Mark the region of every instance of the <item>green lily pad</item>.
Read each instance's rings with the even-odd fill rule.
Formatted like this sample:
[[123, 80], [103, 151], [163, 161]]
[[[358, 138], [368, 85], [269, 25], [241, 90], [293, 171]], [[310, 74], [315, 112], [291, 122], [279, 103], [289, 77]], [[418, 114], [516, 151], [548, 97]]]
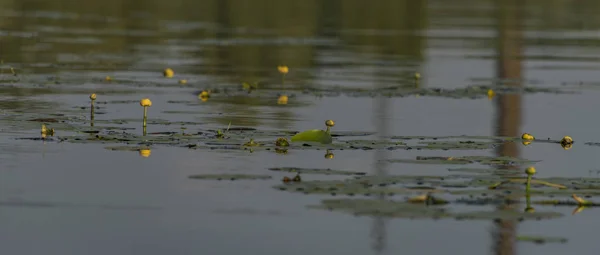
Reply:
[[202, 174], [198, 175], [192, 175], [187, 178], [193, 179], [212, 180], [232, 180], [230, 181], [239, 180], [265, 180], [270, 179], [273, 177], [266, 175], [260, 175], [240, 174]]
[[362, 172], [358, 172], [339, 170], [325, 169], [309, 168], [287, 167], [277, 167], [275, 168], [269, 168], [267, 169], [273, 171], [288, 172], [292, 172], [302, 174], [314, 174], [335, 175], [366, 175], [367, 173]]
[[472, 161], [464, 160], [453, 160], [433, 159], [418, 159], [414, 160], [408, 159], [391, 159], [387, 160], [380, 160], [390, 163], [399, 163], [420, 164], [449, 164], [453, 165], [457, 164], [459, 165], [470, 164], [471, 162]]
[[331, 133], [323, 130], [313, 129], [315, 130], [307, 130], [299, 133], [291, 137], [291, 141], [294, 142], [316, 142], [324, 144], [328, 144], [332, 143], [332, 138]]
[[149, 147], [141, 146], [108, 146], [110, 147], [105, 147], [105, 149], [115, 151], [139, 151], [145, 149], [150, 149]]
[[503, 175], [523, 174], [522, 173], [524, 172], [521, 170], [505, 169], [500, 169], [480, 168], [451, 168], [446, 170], [453, 172], [473, 173], [482, 174]]
[[568, 242], [568, 238], [559, 237], [539, 236], [517, 236], [517, 241], [524, 242], [532, 242], [537, 244], [554, 243], [564, 243]]

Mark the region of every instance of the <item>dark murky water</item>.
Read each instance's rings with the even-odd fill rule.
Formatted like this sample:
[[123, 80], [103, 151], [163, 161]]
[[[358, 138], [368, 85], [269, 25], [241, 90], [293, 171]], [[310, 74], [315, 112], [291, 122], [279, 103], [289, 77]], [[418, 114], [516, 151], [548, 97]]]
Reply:
[[[291, 151], [287, 156], [266, 152], [192, 150], [165, 146], [154, 147], [149, 157], [139, 157], [138, 152], [110, 151], [100, 144], [45, 143], [14, 138], [39, 136], [39, 124], [0, 121], [0, 249], [7, 254], [242, 254], [438, 254], [441, 250], [457, 254], [595, 254], [597, 226], [593, 207], [572, 216], [572, 207], [539, 207], [566, 214], [557, 220], [514, 222], [509, 227], [489, 221], [416, 220], [355, 217], [335, 212], [308, 210], [305, 205], [316, 204], [324, 197], [280, 192], [272, 188], [278, 181], [211, 182], [187, 179], [189, 175], [207, 173], [238, 173], [265, 174], [267, 167], [286, 166], [343, 169], [376, 173], [378, 165], [391, 174], [445, 175], [447, 165], [396, 164], [376, 165], [377, 159], [428, 156], [503, 155], [543, 161], [535, 164], [540, 177], [596, 177], [598, 147], [583, 144], [598, 141], [598, 89], [600, 3], [593, 1], [467, 1], [382, 0], [371, 4], [364, 1], [173, 1], [92, 1], [77, 3], [66, 1], [0, 1], [1, 115], [19, 112], [46, 114], [65, 113], [87, 116], [88, 94], [96, 92], [100, 101], [152, 99], [150, 119], [202, 122], [186, 131], [242, 126], [266, 130], [298, 130], [321, 128], [325, 119], [335, 119], [335, 130], [377, 132], [388, 135], [443, 136], [447, 135], [518, 136], [527, 131], [542, 139], [572, 136], [577, 143], [568, 151], [555, 144], [535, 143], [528, 146], [503, 146], [495, 150], [459, 151], [335, 151], [335, 159], [326, 159], [322, 150]], [[204, 103], [196, 95], [205, 87], [236, 86], [247, 80], [274, 90], [282, 83], [276, 65], [290, 66], [284, 89], [335, 88], [414, 87], [414, 72], [421, 73], [420, 87], [452, 89], [475, 85], [493, 85], [497, 79], [522, 79], [520, 85], [574, 89], [577, 94], [520, 94], [499, 96], [493, 99], [455, 99], [421, 96], [393, 97], [318, 97], [296, 92], [287, 105], [276, 105], [277, 97], [212, 97]], [[140, 118], [141, 108], [135, 103], [102, 105], [97, 120]], [[569, 238], [569, 243], [538, 245], [513, 241], [515, 235], [549, 235]], [[178, 126], [148, 125], [149, 132], [180, 131]], [[169, 67], [176, 71], [173, 80], [162, 77], [162, 69]], [[504, 239], [493, 234], [500, 231], [506, 235]], [[177, 100], [194, 102], [188, 104], [172, 103]], [[304, 180], [319, 179], [308, 174]], [[177, 84], [183, 78], [188, 84]]]

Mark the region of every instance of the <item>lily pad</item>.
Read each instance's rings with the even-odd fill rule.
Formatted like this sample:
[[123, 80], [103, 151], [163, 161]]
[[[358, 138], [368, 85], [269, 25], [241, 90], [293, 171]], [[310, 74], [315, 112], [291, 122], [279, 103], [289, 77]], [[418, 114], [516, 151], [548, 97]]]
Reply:
[[564, 243], [568, 242], [568, 238], [559, 237], [539, 236], [517, 236], [517, 241], [524, 242], [532, 242], [537, 244], [554, 243]]
[[291, 137], [291, 141], [294, 142], [316, 142], [324, 144], [328, 144], [332, 143], [332, 137], [330, 133], [326, 131], [322, 130], [315, 129], [313, 130], [307, 130], [299, 133]]
[[362, 172], [357, 172], [341, 170], [324, 169], [312, 168], [308, 168], [288, 167], [278, 167], [274, 168], [269, 168], [267, 169], [273, 171], [288, 172], [292, 172], [302, 174], [314, 174], [335, 175], [365, 175], [368, 173]]
[[232, 180], [230, 181], [239, 180], [265, 180], [270, 179], [273, 177], [266, 175], [260, 175], [240, 174], [202, 174], [198, 175], [192, 175], [187, 178], [193, 179], [210, 180]]

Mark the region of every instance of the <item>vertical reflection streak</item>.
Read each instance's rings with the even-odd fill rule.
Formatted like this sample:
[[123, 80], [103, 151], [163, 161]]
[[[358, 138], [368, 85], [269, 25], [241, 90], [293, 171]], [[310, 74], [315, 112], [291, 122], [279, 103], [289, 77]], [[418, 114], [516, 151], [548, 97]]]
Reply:
[[[499, 80], [503, 82], [510, 79], [509, 85], [516, 86], [522, 86], [521, 82], [522, 76], [522, 64], [521, 59], [523, 48], [523, 44], [521, 27], [522, 23], [520, 12], [522, 4], [517, 0], [496, 0], [498, 41], [496, 67], [498, 81]], [[522, 116], [522, 102], [521, 95], [517, 94], [509, 94], [507, 95], [501, 95], [497, 97], [496, 107], [495, 132], [497, 136], [519, 136]], [[492, 249], [493, 253], [499, 255], [509, 255], [516, 254], [515, 247], [515, 243], [517, 228], [517, 223], [512, 220], [499, 220], [494, 223]], [[497, 147], [496, 154], [500, 156], [520, 157], [519, 144], [513, 142], [506, 142]], [[496, 210], [516, 210], [515, 206], [509, 205], [499, 205]]]

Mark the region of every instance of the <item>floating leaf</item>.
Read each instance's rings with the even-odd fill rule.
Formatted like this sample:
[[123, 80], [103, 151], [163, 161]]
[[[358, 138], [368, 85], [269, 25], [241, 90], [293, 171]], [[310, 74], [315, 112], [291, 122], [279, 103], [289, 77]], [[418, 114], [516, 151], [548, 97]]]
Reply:
[[277, 167], [275, 168], [269, 168], [268, 170], [274, 171], [289, 172], [295, 172], [301, 174], [314, 174], [335, 175], [366, 175], [366, 173], [362, 172], [358, 172], [339, 170], [325, 169], [309, 168], [287, 167]]
[[240, 174], [203, 174], [199, 175], [192, 175], [187, 178], [193, 179], [212, 180], [265, 180], [270, 179], [273, 177], [266, 175], [260, 175]]
[[291, 141], [294, 142], [316, 142], [324, 144], [328, 144], [332, 143], [332, 137], [330, 133], [326, 131], [322, 130], [315, 129], [313, 130], [307, 130], [299, 133], [291, 137]]
[[568, 242], [568, 238], [558, 237], [537, 236], [517, 236], [517, 240], [521, 242], [532, 242], [537, 244], [552, 243], [564, 243]]

